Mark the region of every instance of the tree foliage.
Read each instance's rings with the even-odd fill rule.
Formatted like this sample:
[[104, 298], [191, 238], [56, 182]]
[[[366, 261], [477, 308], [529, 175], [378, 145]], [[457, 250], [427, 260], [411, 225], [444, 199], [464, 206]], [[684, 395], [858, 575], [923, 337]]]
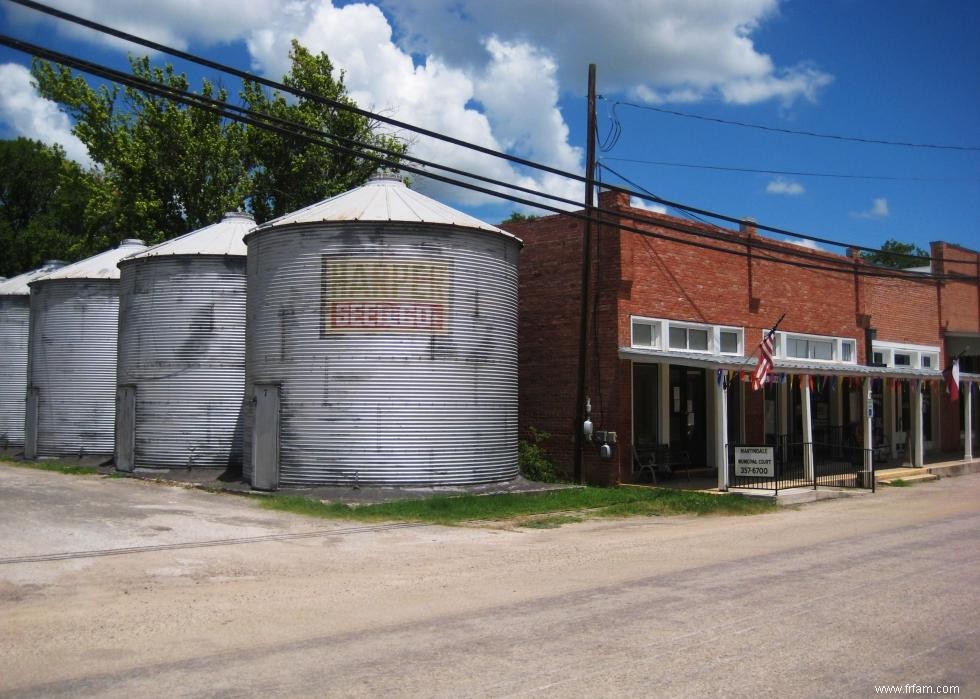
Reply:
[[[213, 113], [195, 109], [128, 87], [90, 86], [83, 77], [73, 74], [69, 68], [36, 60], [32, 71], [41, 95], [58, 103], [75, 122], [74, 131], [104, 173], [108, 189], [105, 193], [117, 238], [136, 237], [155, 243], [217, 221], [223, 212], [239, 207], [244, 202], [248, 179], [245, 151], [246, 135], [243, 125], [225, 120]], [[152, 67], [147, 57], [130, 59], [132, 75], [164, 86], [185, 90], [189, 87], [186, 75], [176, 74], [171, 66]], [[204, 80], [199, 94], [226, 102], [227, 93]]]
[[[251, 184], [248, 192], [249, 204], [257, 220], [261, 221], [276, 217], [360, 185], [378, 169], [375, 162], [355, 154], [347, 153], [259, 128], [248, 128], [247, 133], [247, 150], [251, 157]], [[375, 125], [365, 117], [303, 97], [291, 101], [276, 90], [269, 94], [257, 83], [247, 83], [242, 94], [243, 103], [250, 109], [282, 119], [300, 123], [323, 134], [328, 141], [342, 148], [358, 150], [356, 143], [366, 143], [401, 154], [406, 146], [393, 137], [376, 133]], [[325, 53], [314, 55], [293, 39], [290, 53], [291, 71], [283, 79], [284, 85], [356, 107], [347, 94], [342, 70], [335, 78], [333, 64]]]
[[862, 257], [865, 261], [870, 263], [893, 268], [907, 268], [927, 265], [929, 260], [916, 258], [928, 257], [929, 253], [912, 243], [904, 243], [889, 238], [881, 247], [879, 251], [862, 253]]
[[528, 215], [513, 211], [508, 218], [501, 222], [501, 225], [512, 223], [531, 222], [539, 219], [541, 217], [537, 215]]
[[[100, 172], [86, 208], [99, 213], [108, 245], [124, 237], [140, 237], [153, 244], [215, 222], [225, 211], [247, 209], [261, 222], [362, 184], [376, 169], [374, 162], [358, 155], [340, 154], [328, 147], [226, 119], [210, 111], [194, 108], [129, 87], [93, 86], [66, 67], [36, 60], [32, 72], [41, 95], [58, 103], [74, 122], [73, 131], [87, 147]], [[376, 144], [400, 154], [406, 147], [394, 137], [376, 133], [376, 125], [366, 118], [307, 99], [293, 99], [246, 82], [240, 94], [243, 106], [319, 130], [329, 141], [356, 148], [356, 141]], [[327, 54], [314, 55], [294, 41], [290, 54], [291, 68], [283, 83], [351, 106], [341, 72], [336, 76]], [[170, 88], [189, 90], [188, 78], [168, 65], [158, 67], [144, 57], [130, 59], [133, 76]], [[226, 90], [204, 79], [198, 94], [227, 103], [229, 96]]]
[[93, 253], [108, 245], [108, 225], [101, 207], [104, 182], [99, 174], [85, 171], [76, 163], [66, 158], [64, 151], [58, 146], [47, 146], [37, 141], [21, 139], [0, 141], [0, 275], [9, 277], [40, 266], [45, 259], [77, 259]]

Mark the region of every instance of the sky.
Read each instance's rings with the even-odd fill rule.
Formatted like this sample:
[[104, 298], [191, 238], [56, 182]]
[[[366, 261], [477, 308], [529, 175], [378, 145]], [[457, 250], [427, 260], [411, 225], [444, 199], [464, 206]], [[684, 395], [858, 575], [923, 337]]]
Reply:
[[[374, 3], [347, 3], [340, 0], [49, 0], [54, 7], [277, 80], [288, 68], [288, 48], [293, 37], [311, 49], [328, 53], [358, 105], [407, 122], [579, 174], [585, 169], [587, 65], [597, 64], [600, 179], [681, 203], [801, 233], [873, 248], [892, 238], [925, 248], [936, 239], [980, 249], [980, 80], [980, 3], [970, 0], [820, 0], [623, 0], [617, 4], [595, 0], [378, 0]], [[30, 57], [0, 47], [0, 138], [28, 137], [62, 144], [71, 158], [90, 165], [85, 147], [71, 133], [69, 118], [35, 93], [28, 71]], [[0, 1], [2, 33], [125, 70], [128, 53], [144, 50]], [[418, 136], [406, 133], [413, 155], [576, 200], [583, 199], [582, 184]], [[413, 187], [494, 224], [523, 207], [441, 183], [416, 178]], [[961, 149], [907, 147], [801, 136], [673, 115], [658, 109], [782, 129]], [[198, 86], [204, 76], [237, 90], [235, 80], [159, 54], [153, 61], [173, 63]], [[741, 172], [734, 168], [800, 173]]]

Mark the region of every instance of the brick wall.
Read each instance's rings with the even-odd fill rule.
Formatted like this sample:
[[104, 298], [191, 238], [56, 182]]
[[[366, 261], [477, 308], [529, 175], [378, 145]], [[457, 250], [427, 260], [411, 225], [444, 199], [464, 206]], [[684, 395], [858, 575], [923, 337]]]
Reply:
[[[980, 282], [972, 282], [949, 280], [937, 287], [937, 303], [939, 307], [939, 321], [942, 331], [961, 332], [980, 332]], [[972, 277], [980, 277], [980, 253], [944, 242], [932, 242], [930, 253], [936, 260], [932, 263], [937, 273], [968, 275]], [[941, 429], [941, 448], [945, 450], [959, 449], [960, 443], [961, 410], [959, 401], [952, 401], [943, 387], [941, 391], [940, 411]], [[942, 367], [946, 367], [952, 359], [943, 342]], [[980, 354], [980, 348], [970, 351], [971, 355]]]
[[[589, 482], [608, 483], [627, 479], [631, 469], [632, 362], [619, 359], [618, 348], [630, 346], [631, 315], [745, 327], [746, 354], [754, 352], [764, 330], [786, 313], [781, 330], [857, 339], [858, 362], [865, 362], [864, 329], [876, 326], [879, 340], [941, 346], [942, 327], [978, 328], [977, 285], [888, 279], [855, 275], [864, 262], [821, 251], [804, 251], [810, 258], [800, 259], [800, 247], [759, 236], [749, 223], [734, 231], [631, 208], [627, 195], [605, 191], [600, 196], [600, 208], [609, 211], [593, 232], [593, 287], [589, 291], [590, 318], [587, 393], [592, 398], [594, 427], [618, 432], [619, 443], [610, 461], [599, 461], [594, 445], [585, 449], [584, 474]], [[505, 226], [525, 241], [520, 274], [520, 415], [522, 432], [533, 426], [553, 434], [547, 450], [571, 475], [573, 462], [583, 227], [581, 221], [561, 215]], [[977, 274], [977, 254], [948, 245], [940, 250], [947, 268]], [[762, 424], [762, 395], [748, 392], [746, 419]], [[799, 263], [819, 267], [842, 266], [842, 270], [800, 268]], [[640, 228], [650, 236], [622, 229], [623, 225]], [[703, 246], [684, 244], [692, 239]]]
[[[980, 332], [980, 284], [975, 281], [947, 281], [941, 285], [939, 297], [943, 330], [962, 332]], [[934, 265], [936, 272], [942, 274], [960, 274], [975, 278], [980, 276], [980, 253], [947, 243], [935, 242], [931, 244], [931, 255], [939, 260]]]

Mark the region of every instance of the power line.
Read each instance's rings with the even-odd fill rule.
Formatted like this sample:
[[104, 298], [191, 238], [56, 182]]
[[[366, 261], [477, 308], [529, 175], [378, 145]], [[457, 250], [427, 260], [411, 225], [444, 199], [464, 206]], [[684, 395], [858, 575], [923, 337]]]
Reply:
[[375, 152], [391, 159], [385, 163], [394, 167], [402, 160], [445, 171], [459, 176], [510, 188], [523, 193], [578, 207], [580, 202], [515, 184], [501, 181], [475, 173], [387, 149], [374, 144], [330, 133], [298, 122], [285, 119], [163, 84], [150, 81], [95, 63], [0, 34], [0, 44], [125, 85], [185, 104], [217, 113], [221, 116], [231, 118], [231, 114], [239, 115], [242, 121], [262, 128], [266, 124], [276, 125], [287, 130], [279, 131], [282, 135], [293, 136], [299, 135], [289, 129], [304, 133], [314, 138], [327, 138], [348, 144], [349, 154], [357, 154], [354, 149], [363, 149]]
[[926, 149], [952, 150], [959, 151], [980, 151], [980, 147], [955, 145], [905, 142], [849, 136], [800, 130], [795, 130], [752, 123], [713, 117], [629, 102], [621, 101], [617, 104], [645, 110], [686, 118], [779, 133], [842, 141]]
[[[880, 253], [887, 253], [901, 258], [925, 262], [930, 262], [936, 259], [928, 255], [918, 255], [894, 252], [880, 249], [867, 247], [810, 235], [802, 235], [788, 230], [753, 222], [753, 227], [758, 229], [807, 240], [837, 247], [850, 248], [865, 252]], [[745, 221], [721, 215], [717, 215], [709, 211], [681, 204], [681, 208], [689, 212], [698, 213], [735, 223], [741, 224]], [[600, 164], [601, 167], [634, 187], [639, 187], [622, 174], [604, 164]], [[676, 203], [655, 196], [648, 192], [644, 197], [670, 207], [676, 208]]]
[[980, 181], [980, 178], [934, 178], [852, 174], [778, 170], [756, 168], [734, 167], [705, 164], [686, 163], [613, 157], [603, 157], [602, 160], [659, 166], [722, 171], [806, 177], [893, 181], [932, 182], [950, 183], [955, 182], [973, 182]]
[[[7, 0], [14, 3], [63, 20], [216, 70], [281, 91], [290, 93], [333, 108], [351, 112], [372, 120], [381, 122], [518, 164], [554, 174], [583, 183], [588, 182], [586, 177], [526, 159], [511, 155], [359, 108], [346, 102], [334, 100], [213, 61], [53, 8], [31, 0]], [[706, 216], [738, 225], [743, 221], [739, 218], [655, 197], [621, 188], [612, 188], [639, 198], [663, 204], [672, 208]], [[842, 247], [851, 247], [868, 252], [883, 252], [878, 249], [833, 241], [756, 222], [756, 229]], [[931, 257], [894, 254], [913, 259], [934, 261]], [[644, 106], [621, 103], [642, 108]]]
[[489, 148], [392, 118], [379, 113], [368, 111], [346, 102], [334, 100], [251, 73], [119, 30], [100, 23], [29, 0], [8, 0], [8, 1], [63, 20], [163, 53], [218, 71], [283, 92], [287, 92], [333, 108], [353, 113], [366, 118], [482, 153], [518, 164], [586, 182], [583, 176]]
[[[571, 211], [429, 172], [412, 166], [400, 165], [397, 160], [402, 155], [387, 150], [389, 157], [360, 152], [328, 140], [323, 135], [311, 136], [292, 129], [301, 126], [307, 131], [317, 131], [302, 125], [170, 87], [121, 73], [116, 70], [0, 35], [0, 43], [24, 51], [32, 49], [40, 55], [109, 79], [194, 107], [204, 109], [230, 119], [323, 146], [338, 152], [368, 159], [388, 167], [399, 167], [404, 171], [488, 195], [564, 215], [583, 222], [589, 218], [583, 212]], [[927, 275], [896, 270], [859, 266], [849, 260], [829, 260], [824, 256], [801, 249], [790, 250], [768, 241], [754, 239], [751, 244], [754, 249], [753, 259], [802, 268], [833, 273], [874, 277], [902, 278], [918, 282], [952, 279], [964, 281], [976, 281], [971, 277], [959, 274]], [[749, 242], [730, 235], [730, 231], [709, 225], [698, 226], [668, 220], [644, 213], [625, 213], [619, 210], [596, 208], [597, 212], [608, 217], [627, 218], [664, 229], [725, 243], [726, 247], [665, 234], [617, 222], [617, 228], [647, 237], [747, 258], [748, 252], [731, 249], [732, 244], [748, 248]], [[822, 264], [813, 264], [759, 254], [759, 249], [772, 251], [785, 256], [817, 260]], [[574, 201], [534, 191], [534, 196], [542, 196], [577, 205]], [[505, 182], [481, 178], [502, 187], [514, 187]], [[380, 146], [377, 151], [385, 152]]]
[[[54, 60], [104, 78], [237, 121], [326, 147], [343, 154], [369, 159], [383, 166], [401, 169], [408, 172], [519, 203], [583, 219], [583, 215], [508, 194], [476, 186], [398, 163], [398, 159], [419, 160], [375, 146], [347, 139], [340, 139], [382, 154], [375, 156], [326, 140], [325, 134], [304, 125], [140, 78], [103, 66], [1, 35], [0, 43], [21, 50], [35, 53], [41, 57]], [[846, 260], [829, 260], [815, 253], [802, 249], [788, 250], [764, 239], [755, 239], [753, 247], [799, 258], [815, 260], [823, 264], [807, 264], [755, 254], [756, 259], [829, 272], [854, 273], [853, 263]], [[625, 215], [633, 220], [658, 226], [665, 229], [721, 241], [730, 245], [734, 242], [747, 247], [747, 242], [731, 238], [729, 231], [707, 224], [699, 229], [641, 213]], [[619, 223], [620, 228], [651, 237], [730, 254], [740, 254], [730, 248], [715, 246], [655, 233]], [[449, 170], [467, 177], [475, 177], [504, 188], [508, 187], [568, 204], [578, 206], [578, 202], [432, 163], [434, 167]], [[858, 270], [864, 276], [906, 276], [899, 270]], [[601, 213], [612, 216], [624, 216], [619, 210], [597, 209]], [[921, 281], [923, 277], [919, 275], [914, 278]]]
[[[610, 187], [610, 183], [605, 183], [601, 178], [601, 171], [605, 170], [615, 175], [636, 189], [654, 199], [661, 199], [658, 195], [625, 178], [617, 173], [606, 167], [601, 162], [597, 162], [597, 167], [600, 172], [599, 185], [605, 187]], [[705, 225], [714, 226], [709, 222], [700, 216], [688, 212], [682, 209], [675, 209], [679, 215], [690, 220], [697, 221]]]
[[[14, 3], [60, 19], [194, 63], [278, 90], [290, 93], [333, 108], [351, 112], [372, 120], [381, 122], [514, 163], [584, 183], [588, 180], [584, 176], [498, 151], [362, 109], [346, 102], [331, 99], [250, 73], [113, 28], [31, 0], [7, 0]], [[706, 216], [738, 225], [742, 222], [741, 218], [702, 209], [636, 192], [620, 189], [638, 198], [666, 205], [672, 208]], [[876, 248], [833, 242], [806, 234], [756, 222], [756, 228], [772, 233], [845, 247], [852, 247], [865, 252], [882, 252]], [[908, 256], [923, 260], [928, 258], [916, 256]]]

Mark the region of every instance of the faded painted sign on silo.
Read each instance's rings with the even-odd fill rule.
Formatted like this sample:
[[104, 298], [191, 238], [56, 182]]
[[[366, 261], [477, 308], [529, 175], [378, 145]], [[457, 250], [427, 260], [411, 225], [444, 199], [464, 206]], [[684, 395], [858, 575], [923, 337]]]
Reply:
[[517, 474], [517, 262], [521, 242], [511, 235], [409, 189], [397, 179], [378, 178], [361, 187], [266, 224], [249, 233], [246, 377], [245, 474], [256, 488], [273, 489], [282, 485], [342, 484], [403, 485], [465, 484], [507, 480]]

